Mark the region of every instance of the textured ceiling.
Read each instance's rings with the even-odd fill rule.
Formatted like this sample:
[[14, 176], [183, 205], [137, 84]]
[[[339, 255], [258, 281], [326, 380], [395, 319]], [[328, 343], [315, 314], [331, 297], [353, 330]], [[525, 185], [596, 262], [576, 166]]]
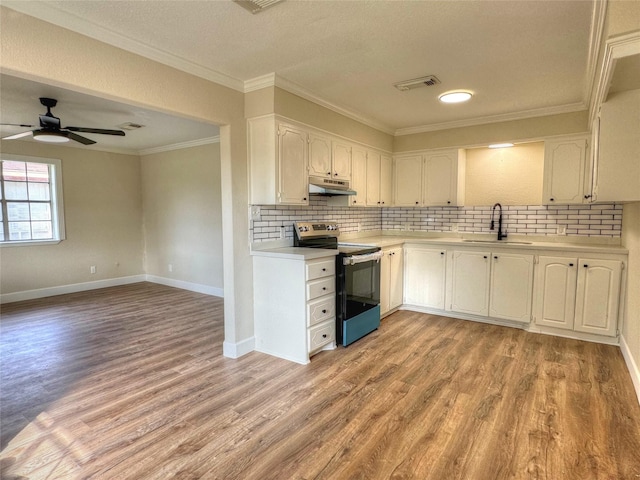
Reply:
[[[248, 80], [272, 73], [294, 92], [324, 101], [389, 132], [428, 129], [586, 109], [593, 74], [590, 49], [595, 2], [588, 0], [569, 1], [523, 0], [426, 1], [390, 0], [343, 1], [287, 0], [254, 16], [231, 1], [29, 1], [4, 0], [2, 5], [218, 81], [241, 91]], [[395, 82], [435, 74], [442, 84], [401, 93], [392, 86]], [[469, 89], [476, 95], [464, 105], [443, 105], [436, 100], [440, 93], [454, 89]]]

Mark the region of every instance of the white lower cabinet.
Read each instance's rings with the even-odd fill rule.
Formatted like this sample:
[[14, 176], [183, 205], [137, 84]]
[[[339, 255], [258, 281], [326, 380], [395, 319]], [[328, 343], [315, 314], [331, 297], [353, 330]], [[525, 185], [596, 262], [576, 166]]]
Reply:
[[537, 325], [607, 336], [616, 336], [621, 283], [622, 261], [587, 258], [540, 256], [536, 271], [536, 290], [534, 316]]
[[405, 250], [405, 265], [404, 304], [426, 307], [443, 310], [445, 309], [446, 250], [413, 246], [407, 246]]
[[452, 257], [452, 282], [450, 311], [497, 318], [526, 323], [531, 322], [531, 310], [533, 275], [533, 255], [490, 252], [486, 251], [454, 251]]
[[403, 247], [399, 247], [387, 248], [383, 249], [383, 256], [381, 260], [381, 268], [380, 275], [381, 279], [380, 296], [380, 304], [381, 316], [402, 305], [403, 295]]
[[308, 363], [311, 356], [321, 350], [335, 348], [335, 256], [323, 257], [305, 261], [303, 256], [294, 258], [255, 255], [253, 259], [254, 267], [254, 319], [256, 350], [302, 364]]

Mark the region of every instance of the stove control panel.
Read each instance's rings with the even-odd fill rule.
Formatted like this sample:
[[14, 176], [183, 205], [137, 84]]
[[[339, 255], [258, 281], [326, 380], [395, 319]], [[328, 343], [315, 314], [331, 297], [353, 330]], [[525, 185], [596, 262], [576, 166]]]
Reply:
[[335, 237], [339, 237], [339, 225], [332, 223], [308, 222], [294, 222], [294, 229], [299, 238], [328, 237], [326, 236]]

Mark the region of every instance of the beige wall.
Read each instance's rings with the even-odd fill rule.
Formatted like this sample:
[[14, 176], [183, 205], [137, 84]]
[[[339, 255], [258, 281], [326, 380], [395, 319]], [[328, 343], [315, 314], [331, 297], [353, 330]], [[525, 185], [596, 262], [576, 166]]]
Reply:
[[385, 151], [391, 153], [393, 146], [393, 136], [363, 124], [282, 89], [275, 87], [275, 113], [283, 116], [318, 128]]
[[404, 152], [436, 148], [472, 146], [479, 146], [510, 141], [537, 139], [550, 136], [588, 132], [588, 111], [578, 112], [540, 117], [481, 125], [405, 135], [395, 137], [394, 144], [394, 152]]
[[75, 90], [84, 93], [202, 121], [220, 125], [221, 173], [223, 216], [224, 279], [225, 301], [225, 354], [233, 356], [243, 348], [250, 350], [250, 340], [253, 335], [253, 304], [246, 300], [252, 298], [252, 265], [248, 241], [246, 129], [244, 115], [244, 94], [203, 79], [0, 6], [0, 28], [2, 35], [0, 46], [0, 65], [4, 73]]
[[622, 245], [629, 250], [627, 276], [627, 296], [625, 308], [625, 320], [622, 331], [622, 334], [628, 346], [636, 365], [640, 368], [640, 204], [639, 202], [624, 205], [623, 216]]
[[479, 148], [466, 150], [465, 199], [465, 206], [484, 205], [492, 205], [497, 202], [503, 205], [540, 205], [542, 201], [542, 189], [544, 158], [544, 142], [535, 142], [502, 149]]
[[[218, 143], [148, 155], [141, 157], [142, 175], [142, 197], [144, 221], [145, 256], [145, 270], [146, 274], [223, 289], [222, 246], [222, 218], [220, 174], [220, 151]], [[171, 273], [167, 267], [170, 263], [174, 269]]]
[[[66, 239], [57, 245], [11, 247], [5, 246], [0, 249], [2, 267], [0, 275], [0, 292], [4, 294], [142, 274], [143, 270], [142, 249], [143, 244], [142, 225], [142, 198], [140, 194], [140, 164], [137, 156], [124, 155], [69, 147], [44, 145], [39, 143], [19, 141], [0, 142], [0, 152], [61, 159], [66, 232]], [[97, 266], [97, 274], [90, 274], [91, 265]]]
[[638, 30], [640, 29], [640, 1], [636, 0], [608, 0], [607, 13], [607, 36], [614, 36]]

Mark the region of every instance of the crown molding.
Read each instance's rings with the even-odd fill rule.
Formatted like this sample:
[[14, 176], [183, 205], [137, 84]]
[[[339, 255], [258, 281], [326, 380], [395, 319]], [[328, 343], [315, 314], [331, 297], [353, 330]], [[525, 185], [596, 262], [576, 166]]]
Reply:
[[250, 92], [264, 88], [272, 87], [276, 85], [276, 73], [270, 73], [245, 81], [244, 84], [244, 93]]
[[605, 44], [605, 50], [602, 63], [597, 82], [594, 86], [590, 103], [589, 116], [590, 125], [594, 122], [598, 115], [601, 104], [605, 101], [608, 94], [611, 81], [612, 81], [616, 63], [618, 59], [628, 56], [640, 54], [640, 30], [633, 32], [609, 38]]
[[216, 143], [220, 143], [220, 136], [211, 137], [190, 141], [177, 143], [175, 144], [156, 147], [140, 150], [136, 153], [140, 156], [144, 156], [159, 153], [189, 148]]
[[442, 123], [411, 127], [399, 129], [394, 132], [394, 136], [400, 136], [441, 130], [474, 126], [495, 123], [528, 119], [538, 117], [561, 114], [570, 113], [587, 110], [587, 105], [583, 102], [571, 104], [511, 113], [495, 115]]
[[11, 9], [72, 31], [168, 66], [205, 79], [243, 93], [244, 86], [242, 81], [164, 51], [133, 39], [89, 21], [81, 18], [74, 14], [60, 9], [44, 1], [3, 0], [2, 5]]
[[584, 97], [590, 106], [595, 93], [596, 77], [598, 61], [603, 41], [606, 22], [606, 14], [608, 6], [608, 0], [604, 0], [594, 2], [590, 29], [589, 46], [587, 64], [587, 80], [584, 92]]

